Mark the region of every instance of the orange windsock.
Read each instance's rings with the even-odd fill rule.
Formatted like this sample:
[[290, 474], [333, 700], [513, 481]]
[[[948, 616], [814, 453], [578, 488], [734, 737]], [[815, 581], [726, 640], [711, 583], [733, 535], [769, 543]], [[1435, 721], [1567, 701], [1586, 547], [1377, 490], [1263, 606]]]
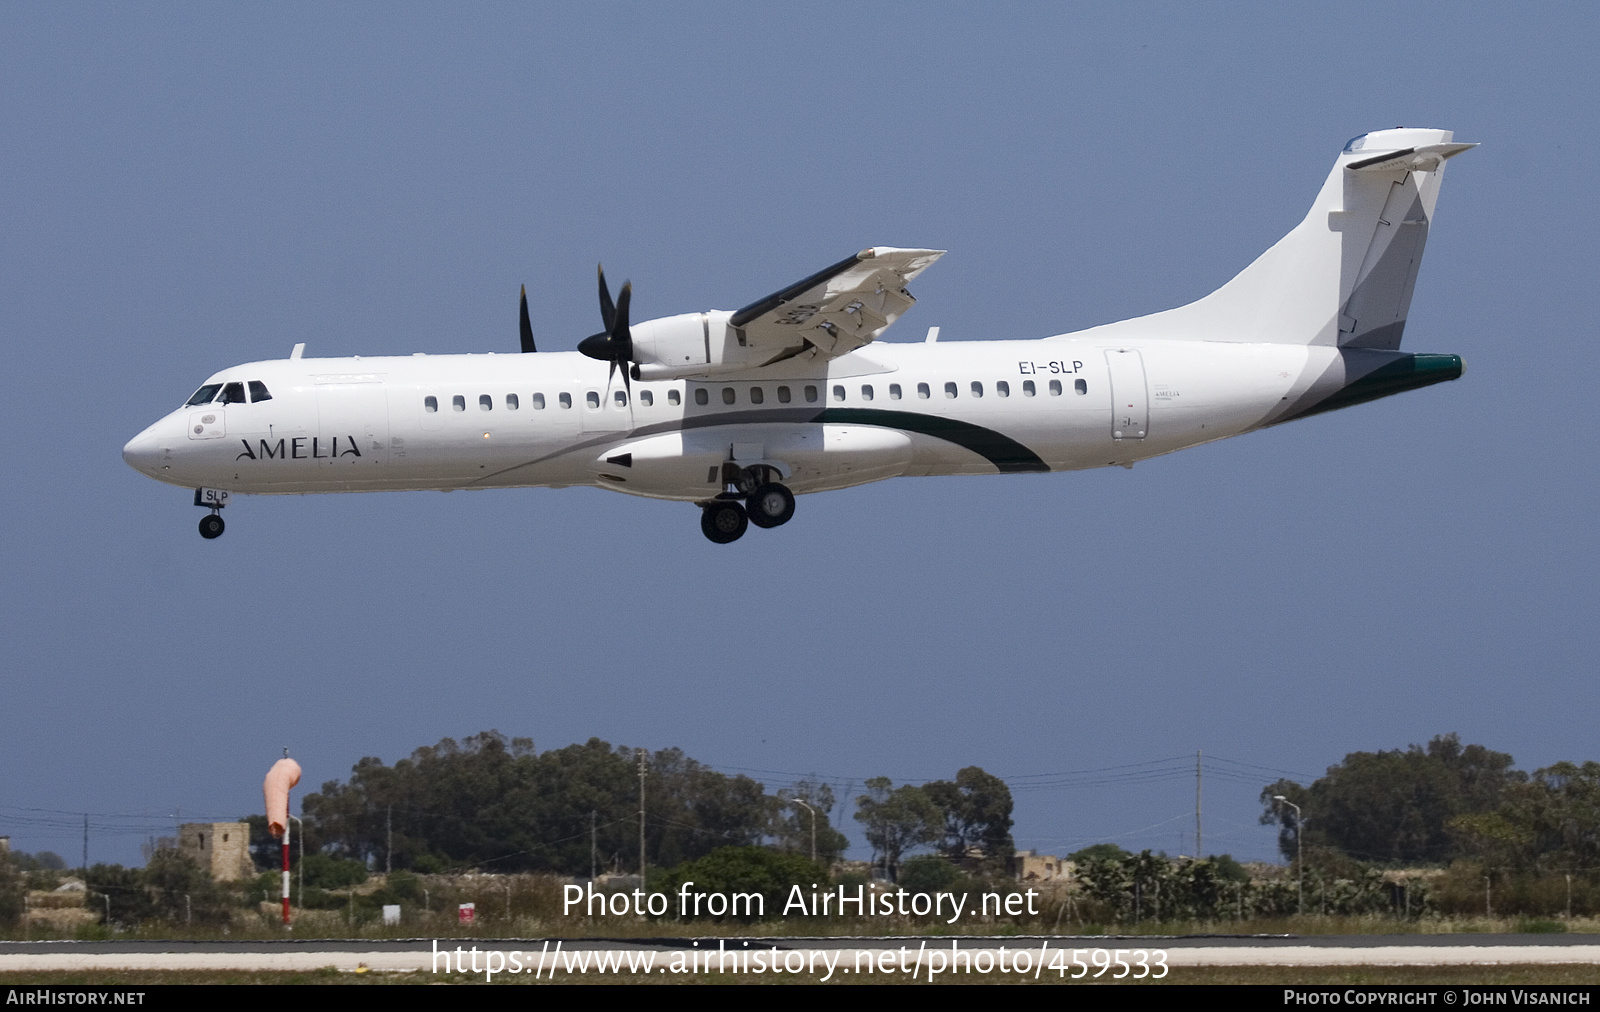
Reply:
[[287, 757], [277, 761], [269, 771], [263, 785], [266, 813], [271, 836], [283, 836], [288, 820], [289, 791], [300, 781], [302, 770], [298, 763]]

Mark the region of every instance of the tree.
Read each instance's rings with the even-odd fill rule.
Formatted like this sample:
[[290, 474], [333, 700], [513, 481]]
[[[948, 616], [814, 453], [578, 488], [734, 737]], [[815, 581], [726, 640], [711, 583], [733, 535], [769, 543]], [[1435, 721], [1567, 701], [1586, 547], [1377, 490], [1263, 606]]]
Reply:
[[1296, 834], [1300, 829], [1292, 809], [1273, 800], [1281, 794], [1302, 809], [1305, 850], [1330, 849], [1355, 859], [1392, 862], [1445, 862], [1457, 853], [1459, 834], [1453, 836], [1448, 826], [1459, 815], [1486, 813], [1497, 808], [1507, 787], [1526, 781], [1526, 775], [1512, 768], [1512, 756], [1477, 745], [1462, 746], [1455, 733], [1432, 738], [1425, 750], [1415, 744], [1404, 750], [1351, 753], [1308, 787], [1283, 779], [1262, 789], [1263, 824], [1278, 824], [1280, 850], [1291, 859], [1296, 851]]
[[191, 858], [172, 849], [159, 849], [147, 864], [142, 877], [147, 888], [156, 914], [179, 924], [187, 923], [222, 924], [229, 920], [229, 906], [226, 895], [213, 880], [211, 874]]
[[1010, 872], [1014, 863], [1015, 845], [1011, 836], [1013, 801], [1008, 786], [1000, 779], [975, 766], [960, 769], [955, 781], [935, 781], [924, 784], [922, 790], [943, 812], [943, 838], [939, 847], [948, 859], [968, 863], [974, 852], [981, 853], [981, 863], [997, 871]]
[[907, 850], [936, 842], [940, 839], [944, 828], [944, 814], [923, 789], [908, 784], [895, 789], [889, 777], [877, 777], [864, 782], [868, 793], [858, 797], [855, 819], [863, 823], [868, 841], [877, 856], [881, 856], [885, 872], [892, 881], [896, 879], [901, 856]]
[[[769, 834], [778, 848], [810, 855], [813, 838], [813, 812], [815, 821], [815, 843], [817, 860], [830, 865], [839, 858], [849, 845], [848, 838], [831, 824], [830, 813], [837, 801], [830, 785], [801, 780], [791, 788], [779, 789], [774, 799], [774, 809]], [[797, 802], [810, 806], [809, 810]]]
[[1600, 866], [1600, 762], [1561, 762], [1536, 771], [1527, 781], [1511, 785], [1502, 792], [1500, 805], [1492, 812], [1464, 814], [1451, 820], [1448, 827], [1463, 852], [1492, 867], [1518, 871], [1595, 869]]
[[[347, 784], [331, 781], [304, 799], [307, 855], [319, 850], [381, 866], [391, 860], [395, 869], [443, 870], [452, 867], [481, 867], [496, 871], [550, 870], [568, 874], [589, 874], [592, 845], [603, 866], [635, 867], [638, 851], [639, 776], [636, 750], [596, 739], [539, 754], [530, 738], [508, 738], [493, 729], [458, 741], [447, 738], [389, 766], [371, 756], [357, 763]], [[757, 844], [770, 828], [772, 798], [750, 777], [723, 775], [671, 748], [646, 756], [646, 860], [664, 867], [701, 856], [721, 846]]]
[[0, 927], [13, 927], [18, 923], [25, 909], [26, 889], [22, 876], [12, 862], [10, 854], [0, 850]]

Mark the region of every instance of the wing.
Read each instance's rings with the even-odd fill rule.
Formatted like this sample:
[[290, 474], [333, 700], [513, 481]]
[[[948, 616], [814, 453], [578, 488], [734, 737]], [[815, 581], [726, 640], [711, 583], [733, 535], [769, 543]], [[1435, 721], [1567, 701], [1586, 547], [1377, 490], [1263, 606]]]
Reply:
[[729, 323], [739, 331], [740, 343], [770, 355], [764, 361], [771, 362], [796, 355], [813, 346], [828, 357], [842, 356], [874, 340], [915, 302], [905, 286], [946, 251], [874, 247], [862, 251], [734, 313]]

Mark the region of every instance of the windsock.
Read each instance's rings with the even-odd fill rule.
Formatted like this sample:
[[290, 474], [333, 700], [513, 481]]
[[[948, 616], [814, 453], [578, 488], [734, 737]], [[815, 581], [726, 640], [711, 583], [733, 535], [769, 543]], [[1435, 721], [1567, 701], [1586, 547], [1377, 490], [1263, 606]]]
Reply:
[[271, 835], [280, 837], [284, 834], [288, 819], [289, 791], [300, 781], [302, 770], [298, 763], [287, 757], [277, 761], [269, 771], [263, 785], [266, 814]]

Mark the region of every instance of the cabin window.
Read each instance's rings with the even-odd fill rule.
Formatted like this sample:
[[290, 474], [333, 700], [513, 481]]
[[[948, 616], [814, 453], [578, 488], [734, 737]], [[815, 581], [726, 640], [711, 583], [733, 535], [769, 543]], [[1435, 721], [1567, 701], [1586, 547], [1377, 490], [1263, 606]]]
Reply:
[[1030, 380], [1025, 380], [1022, 387], [1024, 397], [1032, 397], [1036, 395], [1036, 387], [1034, 381]]
[[465, 399], [463, 395], [454, 395], [452, 399], [452, 406], [454, 411], [460, 412], [465, 410]]
[[531, 404], [535, 410], [543, 410], [546, 406], [546, 401], [543, 393], [536, 393], [532, 395]]
[[832, 389], [833, 400], [837, 402], [843, 402], [846, 398], [846, 394], [845, 387], [841, 385], [834, 385]]
[[750, 398], [752, 404], [762, 404], [764, 401], [764, 393], [763, 388], [758, 386], [750, 388], [749, 394]]
[[668, 402], [672, 405], [679, 405], [681, 402], [681, 396], [679, 391], [675, 388], [668, 391]]
[[566, 409], [572, 408], [573, 404], [572, 397], [569, 392], [563, 392], [559, 394], [558, 401], [561, 408]]
[[695, 403], [702, 406], [709, 404], [709, 392], [704, 388], [697, 388], [695, 391]]
[[919, 399], [929, 399], [931, 395], [931, 390], [928, 383], [922, 382], [917, 385], [917, 394]]
[[640, 400], [643, 405], [648, 407], [653, 405], [653, 395], [652, 391], [646, 389], [641, 391]]
[[1062, 383], [1058, 380], [1051, 380], [1049, 383], [1049, 393], [1053, 396], [1059, 396], [1062, 392]]
[[598, 409], [600, 405], [600, 396], [598, 391], [591, 390], [586, 393], [586, 404], [591, 409]]
[[618, 408], [626, 408], [628, 401], [628, 393], [624, 390], [616, 390], [613, 395], [614, 404]]
[[424, 400], [424, 410], [428, 413], [436, 413], [438, 410], [438, 402], [436, 397], [432, 395], [427, 395]]
[[902, 396], [902, 387], [898, 384], [891, 384], [889, 388], [889, 397], [893, 400], [899, 400]]
[[958, 396], [958, 388], [956, 382], [947, 382], [944, 386], [945, 397], [954, 399]]
[[791, 392], [788, 386], [781, 385], [777, 387], [777, 398], [780, 403], [790, 403], [791, 399]]
[[506, 394], [505, 403], [507, 410], [518, 410], [520, 407], [520, 400], [518, 395], [514, 393]]
[[864, 401], [872, 401], [874, 398], [874, 389], [872, 385], [863, 385], [861, 389], [861, 395]]
[[996, 384], [996, 392], [999, 397], [1010, 397], [1010, 391], [1009, 383], [1005, 381], [998, 381]]
[[231, 382], [226, 384], [218, 401], [219, 404], [242, 403], [247, 402], [243, 382]]
[[984, 388], [982, 383], [978, 381], [973, 381], [970, 385], [972, 397], [980, 398], [984, 396]]
[[1087, 393], [1087, 384], [1085, 379], [1079, 378], [1074, 381], [1074, 388], [1077, 394], [1084, 395]]
[[185, 404], [185, 406], [194, 406], [209, 403], [221, 388], [222, 384], [207, 384], [198, 389]]
[[492, 410], [493, 402], [491, 395], [483, 394], [478, 398], [480, 411], [487, 411]]
[[818, 399], [818, 388], [813, 385], [807, 385], [804, 389], [804, 395], [806, 403], [815, 403]]
[[736, 401], [736, 391], [731, 387], [724, 387], [721, 391], [721, 396], [722, 402], [726, 405], [733, 405]]
[[253, 403], [265, 401], [271, 399], [271, 395], [264, 384], [260, 381], [251, 380], [248, 384], [251, 400]]

